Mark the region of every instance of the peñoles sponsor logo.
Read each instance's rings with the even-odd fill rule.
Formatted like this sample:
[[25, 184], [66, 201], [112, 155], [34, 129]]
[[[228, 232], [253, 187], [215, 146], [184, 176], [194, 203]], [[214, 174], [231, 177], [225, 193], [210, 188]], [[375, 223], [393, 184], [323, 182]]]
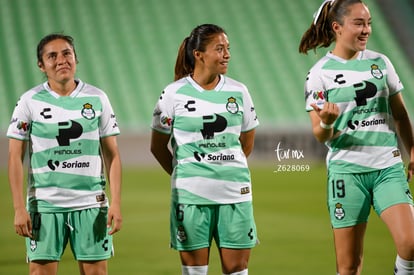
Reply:
[[70, 150], [64, 149], [60, 149], [62, 150], [55, 150], [54, 153], [55, 154], [61, 155], [70, 154], [68, 155], [73, 154], [78, 154], [76, 155], [82, 154], [82, 151], [80, 149]]
[[220, 143], [205, 143], [199, 144], [199, 147], [202, 148], [209, 148], [222, 147], [226, 147], [226, 143], [222, 142], [218, 142]]
[[370, 113], [374, 113], [378, 112], [378, 108], [374, 107], [372, 108], [360, 109], [353, 111], [353, 114], [357, 114]]

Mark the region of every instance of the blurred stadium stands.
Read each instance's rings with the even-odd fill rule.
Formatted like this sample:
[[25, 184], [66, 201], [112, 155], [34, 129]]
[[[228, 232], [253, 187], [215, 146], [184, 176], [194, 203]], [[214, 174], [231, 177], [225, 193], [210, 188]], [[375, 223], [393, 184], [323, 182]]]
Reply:
[[[4, 137], [13, 108], [19, 95], [46, 79], [36, 66], [36, 46], [41, 37], [52, 32], [63, 32], [74, 37], [79, 61], [78, 68], [78, 77], [105, 90], [111, 99], [123, 133], [119, 139], [126, 164], [152, 163], [148, 147], [151, 120], [153, 107], [161, 91], [173, 79], [173, 69], [178, 47], [182, 41], [197, 24], [214, 23], [224, 27], [230, 39], [232, 58], [228, 75], [245, 83], [249, 87], [262, 125], [258, 129], [254, 158], [260, 160], [273, 160], [276, 146], [282, 142], [286, 148], [304, 150], [307, 158], [321, 158], [324, 153], [323, 146], [316, 143], [310, 132], [309, 118], [304, 110], [303, 83], [308, 70], [316, 60], [326, 53], [326, 49], [318, 50], [316, 55], [311, 53], [307, 56], [299, 55], [297, 49], [300, 38], [311, 22], [312, 17], [322, 0], [211, 0], [205, 1], [183, 0], [32, 0], [0, 0], [0, 132], [2, 136], [0, 143], [3, 152], [8, 151]], [[370, 39], [369, 48], [385, 53], [393, 62], [406, 88], [404, 94], [407, 106], [414, 120], [414, 108], [413, 31], [414, 5], [412, 0], [366, 0], [373, 16], [373, 34]], [[4, 166], [5, 158], [0, 163], [0, 167]]]
[[411, 26], [414, 26], [414, 0], [400, 0], [396, 1], [382, 0], [378, 0], [378, 6], [385, 16], [385, 18], [391, 30], [395, 32], [395, 38], [409, 59], [409, 61], [413, 66], [414, 62], [414, 50], [412, 46], [414, 35]]

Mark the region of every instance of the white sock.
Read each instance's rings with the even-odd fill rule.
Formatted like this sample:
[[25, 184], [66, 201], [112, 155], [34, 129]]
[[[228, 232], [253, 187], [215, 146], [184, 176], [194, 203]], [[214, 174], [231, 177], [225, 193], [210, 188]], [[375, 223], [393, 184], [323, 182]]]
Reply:
[[202, 266], [186, 266], [182, 265], [182, 275], [207, 275], [208, 273], [208, 265]]
[[414, 275], [414, 261], [410, 261], [402, 259], [402, 258], [397, 255], [395, 264], [394, 273], [396, 275]]
[[243, 270], [241, 271], [228, 274], [222, 274], [225, 275], [248, 275], [248, 269]]

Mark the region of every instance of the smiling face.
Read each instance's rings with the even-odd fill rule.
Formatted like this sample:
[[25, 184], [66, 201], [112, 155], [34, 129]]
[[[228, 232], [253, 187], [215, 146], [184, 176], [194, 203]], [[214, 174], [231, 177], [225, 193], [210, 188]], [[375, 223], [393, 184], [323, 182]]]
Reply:
[[351, 59], [357, 56], [359, 51], [365, 50], [367, 45], [368, 39], [371, 33], [371, 16], [367, 6], [361, 3], [357, 3], [348, 7], [349, 10], [348, 14], [344, 16], [342, 20], [344, 22], [341, 24], [336, 21], [332, 23], [332, 27], [336, 35], [336, 45], [333, 51], [334, 54], [343, 58], [347, 59]]
[[62, 86], [74, 80], [76, 69], [76, 64], [77, 62], [75, 53], [73, 48], [66, 40], [62, 39], [56, 39], [51, 41], [44, 45], [43, 49], [42, 58], [38, 63], [40, 70], [45, 73], [48, 79], [49, 84], [52, 88], [58, 85]]
[[220, 33], [214, 35], [210, 42], [206, 46], [205, 51], [200, 51], [194, 50], [195, 61], [196, 59], [195, 65], [196, 69], [200, 68], [204, 71], [207, 71], [210, 75], [214, 75], [223, 74], [227, 73], [228, 63], [230, 59], [229, 42], [226, 33]]

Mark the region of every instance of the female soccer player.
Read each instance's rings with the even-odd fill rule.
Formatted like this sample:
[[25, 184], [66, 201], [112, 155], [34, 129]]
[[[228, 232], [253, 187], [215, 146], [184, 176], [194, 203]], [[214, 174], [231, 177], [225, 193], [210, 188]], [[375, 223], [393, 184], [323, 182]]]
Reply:
[[[121, 193], [121, 163], [116, 140], [119, 130], [110, 102], [104, 92], [75, 78], [77, 59], [72, 37], [61, 34], [52, 34], [44, 37], [37, 46], [38, 67], [46, 75], [47, 81], [31, 89], [22, 95], [15, 107], [7, 134], [9, 138], [9, 179], [15, 213], [14, 222], [16, 233], [26, 238], [27, 254], [29, 262], [30, 274], [57, 274], [58, 263], [69, 241], [73, 252], [79, 264], [80, 274], [107, 274], [107, 259], [112, 255], [112, 235], [120, 230], [122, 221], [120, 206]], [[25, 205], [23, 182], [23, 161], [27, 145], [29, 150], [29, 168], [27, 195], [27, 209]], [[105, 193], [104, 161], [110, 183], [111, 203], [108, 209], [108, 199]]]
[[[166, 172], [171, 175], [172, 198], [171, 207], [171, 246], [179, 251], [182, 264], [182, 274], [207, 274], [211, 241], [214, 239], [219, 249], [223, 274], [248, 275], [248, 262], [251, 248], [257, 243], [256, 228], [253, 215], [251, 182], [247, 159], [253, 148], [255, 129], [258, 123], [251, 98], [245, 85], [225, 76], [230, 58], [229, 43], [226, 33], [221, 27], [211, 24], [197, 26], [180, 46], [175, 67], [175, 81], [164, 89], [157, 103], [153, 114], [151, 146], [152, 153]], [[172, 153], [168, 146], [171, 139]]]
[[[363, 254], [363, 241], [371, 205], [387, 226], [393, 238], [398, 253], [395, 264], [395, 274], [414, 274], [414, 215], [412, 198], [407, 181], [411, 179], [414, 168], [414, 151], [413, 132], [401, 92], [403, 87], [393, 66], [387, 57], [382, 54], [365, 49], [371, 32], [371, 17], [368, 7], [359, 0], [326, 0], [319, 9], [310, 27], [304, 34], [300, 43], [299, 52], [306, 53], [319, 47], [327, 47], [334, 41], [333, 51], [329, 52], [312, 67], [307, 77], [305, 86], [306, 108], [309, 112], [314, 134], [317, 140], [326, 144], [329, 149], [327, 156], [328, 176], [328, 205], [334, 236], [338, 275], [361, 274]], [[409, 154], [408, 176], [405, 175], [400, 151], [397, 146], [398, 133]]]

